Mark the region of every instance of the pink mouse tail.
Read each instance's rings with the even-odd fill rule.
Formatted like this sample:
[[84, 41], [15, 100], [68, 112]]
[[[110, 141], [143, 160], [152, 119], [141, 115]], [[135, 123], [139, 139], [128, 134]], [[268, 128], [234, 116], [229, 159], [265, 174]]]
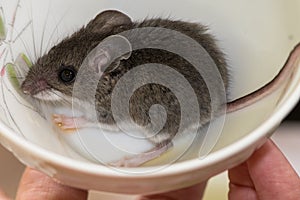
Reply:
[[298, 43], [298, 44], [290, 54], [286, 62], [280, 72], [273, 78], [274, 79], [259, 89], [247, 95], [227, 103], [227, 113], [230, 113], [244, 108], [255, 103], [260, 100], [269, 95], [275, 91], [286, 81], [290, 81], [292, 76], [293, 76], [295, 70], [300, 64], [300, 43]]

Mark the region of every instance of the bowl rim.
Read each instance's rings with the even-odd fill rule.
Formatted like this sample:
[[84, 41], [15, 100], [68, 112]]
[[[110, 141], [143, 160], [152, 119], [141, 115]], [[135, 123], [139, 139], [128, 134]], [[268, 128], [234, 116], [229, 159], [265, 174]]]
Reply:
[[[0, 133], [9, 143], [9, 147], [11, 143], [27, 154], [29, 154], [39, 160], [50, 164], [57, 167], [70, 169], [77, 173], [80, 172], [103, 177], [131, 179], [152, 178], [167, 176], [172, 176], [190, 172], [201, 169], [219, 162], [225, 159], [227, 159], [239, 152], [245, 150], [256, 143], [260, 139], [266, 137], [270, 130], [277, 126], [293, 108], [297, 103], [300, 98], [300, 84], [297, 84], [284, 102], [277, 108], [276, 112], [267, 119], [250, 133], [231, 144], [228, 145], [206, 156], [205, 159], [201, 159], [197, 158], [181, 162], [175, 163], [156, 171], [153, 173], [142, 173], [138, 174], [128, 173], [121, 173], [106, 166], [77, 160], [52, 152], [19, 136], [7, 125], [0, 121]], [[292, 54], [296, 51], [300, 51], [300, 42], [291, 53]], [[297, 62], [297, 68], [300, 74], [300, 62]], [[150, 169], [154, 167], [140, 167], [138, 169]], [[300, 83], [299, 79], [293, 79], [292, 84], [296, 81]]]

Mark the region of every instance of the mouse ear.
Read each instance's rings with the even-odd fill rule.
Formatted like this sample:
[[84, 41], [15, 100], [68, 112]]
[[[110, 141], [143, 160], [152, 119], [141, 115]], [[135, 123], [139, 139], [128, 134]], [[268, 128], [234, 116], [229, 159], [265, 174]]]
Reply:
[[108, 10], [103, 12], [102, 12], [95, 17], [92, 21], [90, 21], [86, 27], [86, 28], [91, 30], [93, 32], [97, 33], [110, 30], [114, 27], [132, 23], [132, 20], [125, 14], [119, 11], [115, 10]]
[[111, 71], [115, 69], [115, 68], [119, 66], [121, 60], [126, 59], [130, 57], [132, 51], [132, 47], [130, 41], [129, 43], [128, 39], [123, 36], [119, 35], [114, 35], [110, 36], [105, 39], [100, 43], [89, 53], [85, 59], [84, 63], [87, 62], [87, 65], [93, 68], [94, 68], [95, 72], [98, 73], [103, 73], [109, 66], [109, 71]]

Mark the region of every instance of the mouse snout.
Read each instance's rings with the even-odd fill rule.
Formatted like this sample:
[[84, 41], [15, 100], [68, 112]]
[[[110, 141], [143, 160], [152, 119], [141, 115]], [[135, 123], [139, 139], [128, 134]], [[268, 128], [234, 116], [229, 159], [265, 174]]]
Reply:
[[21, 87], [23, 93], [27, 95], [35, 95], [39, 93], [40, 92], [45, 91], [45, 90], [50, 88], [45, 79], [41, 78], [36, 81], [29, 82], [24, 81]]

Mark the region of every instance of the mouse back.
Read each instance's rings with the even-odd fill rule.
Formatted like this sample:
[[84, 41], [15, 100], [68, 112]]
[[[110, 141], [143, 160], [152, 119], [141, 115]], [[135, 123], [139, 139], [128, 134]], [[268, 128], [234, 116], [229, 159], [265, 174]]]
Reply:
[[[125, 31], [147, 27], [170, 29], [181, 33], [191, 38], [199, 44], [205, 49], [216, 65], [226, 89], [228, 84], [227, 66], [224, 54], [218, 47], [216, 40], [211, 34], [207, 33], [208, 29], [204, 25], [193, 23], [159, 18], [155, 19], [147, 19], [141, 22], [134, 22], [126, 15], [118, 11], [109, 10], [99, 14], [85, 26], [56, 45], [51, 48], [48, 53], [42, 56], [34, 63], [21, 87], [24, 93], [44, 102], [71, 102], [73, 88], [77, 73], [84, 60], [97, 45], [109, 37], [115, 35], [121, 35]], [[112, 111], [111, 105], [112, 95], [114, 88], [122, 76], [134, 68], [144, 64], [155, 63], [161, 64], [169, 66], [184, 76], [188, 81], [194, 90], [198, 100], [201, 117], [200, 119], [191, 119], [191, 126], [200, 120], [201, 124], [207, 123], [211, 117], [211, 109], [210, 105], [211, 101], [208, 89], [204, 80], [194, 67], [188, 61], [173, 53], [160, 49], [146, 48], [132, 51], [129, 56], [122, 56], [110, 62], [104, 59], [114, 56], [104, 49], [101, 49], [103, 57], [99, 56], [98, 63], [111, 63], [105, 70], [99, 81], [96, 92], [96, 109], [99, 123], [111, 126], [115, 126], [115, 122]], [[170, 140], [174, 137], [179, 127], [181, 113], [179, 101], [169, 88], [158, 84], [153, 83], [142, 86], [134, 92], [129, 102], [129, 106], [131, 118], [139, 125], [151, 129], [148, 125], [151, 121], [149, 114], [149, 110], [152, 105], [159, 104], [166, 108], [167, 119], [166, 123], [161, 132], [151, 139], [156, 144], [160, 144]], [[131, 35], [131, 37], [142, 43], [144, 38], [140, 38], [136, 35]], [[92, 80], [90, 75], [82, 78], [88, 82]], [[83, 98], [79, 101], [89, 101]], [[89, 118], [88, 112], [85, 112], [87, 118]]]

